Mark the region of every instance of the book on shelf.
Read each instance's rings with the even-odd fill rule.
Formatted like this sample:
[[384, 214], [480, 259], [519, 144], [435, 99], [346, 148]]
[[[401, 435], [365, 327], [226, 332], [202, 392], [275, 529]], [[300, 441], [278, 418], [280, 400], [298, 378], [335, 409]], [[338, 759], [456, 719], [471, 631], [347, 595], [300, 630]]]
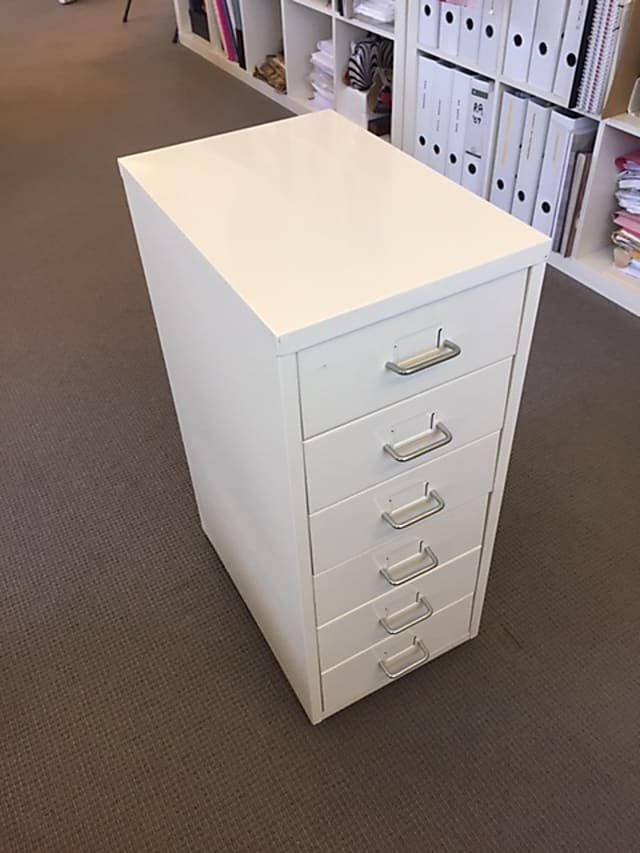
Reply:
[[616, 197], [619, 208], [612, 220], [617, 227], [612, 236], [614, 265], [623, 272], [635, 278], [640, 278], [640, 151], [634, 151], [617, 158], [615, 164], [618, 171]]
[[213, 0], [213, 6], [217, 21], [218, 27], [222, 40], [225, 55], [231, 61], [238, 62], [238, 54], [230, 15], [226, 0]]

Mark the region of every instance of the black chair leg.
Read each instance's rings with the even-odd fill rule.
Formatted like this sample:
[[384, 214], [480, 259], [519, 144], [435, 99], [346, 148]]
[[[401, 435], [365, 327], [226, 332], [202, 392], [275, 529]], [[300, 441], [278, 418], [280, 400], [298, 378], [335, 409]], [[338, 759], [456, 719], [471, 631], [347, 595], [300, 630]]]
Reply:
[[127, 1], [124, 13], [122, 20], [123, 23], [126, 23], [128, 21], [128, 17], [132, 1], [133, 0], [127, 0]]

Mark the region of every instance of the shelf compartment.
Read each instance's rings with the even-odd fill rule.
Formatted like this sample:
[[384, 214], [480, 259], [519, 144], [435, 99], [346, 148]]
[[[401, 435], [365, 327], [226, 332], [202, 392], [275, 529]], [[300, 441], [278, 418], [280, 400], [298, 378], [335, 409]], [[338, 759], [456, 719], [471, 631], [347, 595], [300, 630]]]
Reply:
[[268, 55], [280, 53], [283, 49], [283, 26], [279, 0], [240, 0], [247, 71], [252, 74], [255, 67], [260, 66]]
[[349, 18], [342, 15], [336, 14], [336, 20], [348, 25], [352, 26], [363, 31], [375, 34], [393, 41], [395, 38], [395, 28], [393, 24], [379, 24], [357, 16]]
[[[284, 0], [284, 31], [287, 48], [285, 59], [287, 69], [288, 93], [293, 100], [301, 104], [308, 101], [313, 97], [314, 91], [309, 80], [309, 75], [312, 71], [311, 54], [317, 50], [317, 43], [322, 40], [332, 39], [332, 17], [296, 0]], [[312, 104], [308, 103], [308, 109], [313, 109]]]

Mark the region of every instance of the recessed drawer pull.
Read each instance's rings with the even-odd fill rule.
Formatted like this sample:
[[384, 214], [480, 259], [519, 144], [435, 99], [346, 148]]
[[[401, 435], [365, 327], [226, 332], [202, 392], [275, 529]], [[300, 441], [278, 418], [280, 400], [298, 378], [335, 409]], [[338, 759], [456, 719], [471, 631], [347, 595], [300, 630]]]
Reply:
[[[411, 440], [400, 442], [395, 445], [385, 444], [383, 448], [385, 452], [398, 462], [404, 463], [412, 461], [430, 452], [449, 444], [453, 439], [453, 435], [442, 422], [438, 422], [433, 429]], [[425, 438], [428, 438], [427, 442], [416, 447], [416, 442]], [[412, 447], [414, 448], [404, 453], [402, 451]]]
[[[382, 518], [393, 528], [397, 530], [403, 530], [432, 516], [442, 511], [445, 507], [445, 502], [436, 491], [432, 490], [428, 495], [406, 506], [390, 512], [386, 511], [382, 513]], [[404, 515], [411, 510], [418, 510], [417, 514], [402, 521]]]
[[[430, 547], [425, 546], [418, 555], [409, 558], [400, 562], [389, 568], [385, 567], [380, 570], [380, 573], [391, 586], [400, 586], [421, 576], [434, 569], [439, 565], [439, 561], [437, 557]], [[398, 571], [410, 569], [408, 574], [398, 574]]]
[[415, 669], [428, 661], [429, 657], [429, 652], [423, 643], [419, 638], [415, 637], [412, 646], [419, 654], [419, 658], [396, 670], [393, 669], [393, 663], [406, 657], [407, 653], [412, 651], [411, 648], [404, 650], [398, 654], [390, 657], [385, 660], [380, 660], [379, 665], [387, 677], [392, 680], [404, 675]]
[[399, 375], [404, 376], [412, 375], [428, 368], [444, 362], [456, 357], [461, 354], [461, 348], [456, 344], [449, 340], [444, 340], [440, 346], [426, 352], [398, 362], [394, 362], [390, 361], [386, 363], [386, 368]]
[[[396, 635], [428, 619], [434, 612], [432, 607], [424, 596], [419, 593], [416, 596], [416, 602], [413, 604], [385, 617], [380, 618], [380, 624], [389, 635]], [[398, 620], [408, 615], [408, 620], [401, 624], [398, 624]]]

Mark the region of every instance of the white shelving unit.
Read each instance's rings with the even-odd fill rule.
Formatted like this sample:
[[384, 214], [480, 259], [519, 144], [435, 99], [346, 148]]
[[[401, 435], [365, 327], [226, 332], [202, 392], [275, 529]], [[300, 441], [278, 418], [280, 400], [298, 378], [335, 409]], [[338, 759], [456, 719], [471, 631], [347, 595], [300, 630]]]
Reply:
[[[607, 119], [573, 110], [598, 122], [594, 154], [572, 257], [566, 258], [556, 253], [551, 254], [551, 265], [640, 317], [640, 281], [614, 268], [611, 237], [614, 227], [611, 217], [616, 208], [615, 195], [617, 174], [614, 163], [615, 157], [640, 147], [640, 119], [625, 115]], [[419, 23], [423, 0], [408, 0], [406, 21], [405, 110], [402, 144], [404, 150], [412, 154], [414, 150], [417, 94], [418, 59], [421, 55], [443, 60], [464, 69], [495, 81], [496, 85], [489, 163], [493, 163], [501, 102], [505, 90], [525, 92], [558, 107], [567, 107], [569, 102], [550, 93], [538, 90], [527, 83], [510, 80], [498, 70], [489, 70], [454, 55], [449, 55], [438, 49], [422, 45], [419, 40]], [[502, 68], [506, 45], [509, 8], [507, 8], [501, 38], [497, 69]], [[489, 168], [485, 184], [485, 195], [487, 195], [492, 176]], [[509, 0], [505, 0], [504, 7], [511, 7]]]
[[[568, 101], [523, 82], [511, 80], [499, 70], [488, 70], [477, 64], [420, 44], [419, 27], [422, 0], [397, 0], [397, 15], [394, 27], [380, 26], [355, 18], [346, 18], [338, 13], [336, 0], [240, 0], [243, 18], [247, 71], [229, 61], [214, 40], [210, 42], [192, 33], [188, 12], [188, 0], [174, 0], [180, 42], [224, 70], [296, 113], [310, 112], [312, 91], [308, 78], [311, 68], [309, 58], [319, 39], [333, 38], [336, 61], [335, 109], [347, 115], [346, 88], [341, 79], [349, 56], [351, 42], [369, 31], [394, 41], [394, 70], [391, 142], [413, 155], [418, 59], [420, 55], [433, 57], [494, 80], [496, 84], [495, 107], [492, 120], [490, 163], [494, 154], [502, 96], [505, 90], [521, 91], [559, 107], [568, 107]], [[553, 253], [550, 264], [635, 314], [640, 316], [640, 282], [613, 267], [611, 215], [615, 209], [616, 170], [614, 164], [615, 156], [640, 147], [640, 119], [625, 115], [605, 119], [584, 113], [599, 123], [594, 155], [572, 257], [566, 258]], [[264, 61], [266, 55], [284, 50], [287, 69], [288, 92], [282, 95], [253, 75], [253, 69]], [[510, 0], [503, 0], [505, 25], [499, 35], [500, 45], [497, 69], [502, 68], [506, 45]], [[212, 0], [206, 0], [210, 31], [215, 18]], [[489, 189], [492, 173], [488, 168], [485, 184], [485, 196]]]
[[[357, 18], [347, 18], [337, 13], [336, 0], [241, 0], [241, 6], [247, 70], [229, 61], [215, 38], [215, 15], [212, 0], [206, 0], [211, 42], [192, 32], [188, 9], [188, 0], [174, 0], [179, 40], [181, 44], [295, 113], [301, 114], [313, 110], [311, 99], [313, 91], [308, 79], [311, 69], [310, 57], [320, 39], [333, 39], [336, 60], [335, 87], [337, 112], [343, 112], [344, 85], [342, 79], [350, 51], [350, 42], [362, 38], [369, 32], [394, 41], [393, 104], [391, 128], [391, 142], [401, 148], [404, 110], [405, 35], [406, 31], [405, 4], [399, 1], [396, 21], [393, 26], [380, 25]], [[266, 56], [284, 50], [287, 73], [287, 94], [281, 94], [261, 80], [253, 76], [254, 68], [262, 64]]]

